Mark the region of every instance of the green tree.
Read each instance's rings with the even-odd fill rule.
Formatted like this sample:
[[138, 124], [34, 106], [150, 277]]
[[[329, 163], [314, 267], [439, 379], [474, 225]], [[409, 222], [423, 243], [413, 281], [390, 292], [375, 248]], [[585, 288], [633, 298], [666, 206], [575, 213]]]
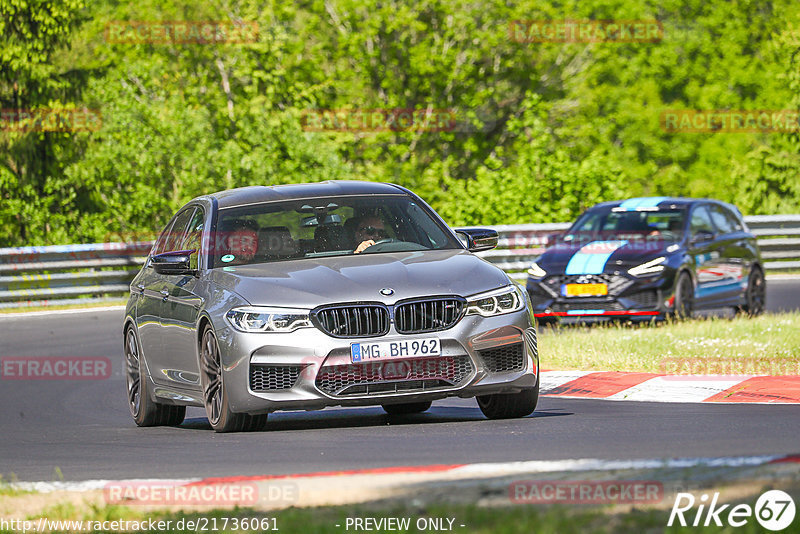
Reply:
[[[644, 194], [710, 196], [734, 202], [750, 213], [798, 212], [798, 135], [670, 133], [660, 127], [660, 115], [668, 109], [779, 109], [799, 106], [795, 45], [786, 40], [800, 11], [800, 4], [789, 0], [726, 3], [695, 0], [572, 0], [556, 3], [459, 0], [310, 0], [303, 2], [224, 0], [203, 4], [181, 0], [101, 1], [84, 6], [79, 0], [57, 2], [1, 0], [0, 100], [4, 109], [69, 106], [99, 109], [103, 127], [94, 133], [0, 131], [0, 245], [92, 241], [123, 233], [156, 231], [179, 205], [196, 195], [232, 187], [349, 178], [396, 182], [417, 191], [453, 224], [491, 224], [568, 220], [597, 201]], [[106, 41], [104, 34], [109, 21], [183, 21], [255, 22], [259, 29], [256, 41], [237, 44], [127, 44]], [[659, 42], [620, 42], [526, 43], [509, 38], [509, 22], [523, 20], [653, 20], [661, 22], [665, 34]], [[450, 109], [457, 121], [447, 131], [306, 132], [300, 118], [311, 109]]]
[[[800, 213], [800, 123], [796, 122], [790, 125], [794, 130], [783, 133], [775, 133], [767, 137], [752, 150], [747, 153], [743, 160], [737, 160], [732, 173], [736, 201], [746, 213]], [[791, 27], [781, 32], [775, 41], [775, 48], [782, 60], [780, 64], [785, 66], [785, 72], [781, 79], [786, 82], [793, 96], [785, 108], [794, 110], [800, 115], [800, 30]]]
[[57, 2], [42, 0], [0, 0], [0, 109], [3, 113], [0, 142], [0, 244], [19, 244], [65, 240], [68, 235], [55, 229], [48, 218], [61, 210], [61, 202], [53, 188], [52, 178], [61, 174], [65, 165], [80, 156], [80, 148], [69, 133], [39, 131], [29, 128], [21, 128], [17, 116], [41, 108], [74, 108], [85, 79], [85, 73], [73, 68], [64, 48], [69, 42], [71, 33], [82, 17], [83, 0], [61, 0]]

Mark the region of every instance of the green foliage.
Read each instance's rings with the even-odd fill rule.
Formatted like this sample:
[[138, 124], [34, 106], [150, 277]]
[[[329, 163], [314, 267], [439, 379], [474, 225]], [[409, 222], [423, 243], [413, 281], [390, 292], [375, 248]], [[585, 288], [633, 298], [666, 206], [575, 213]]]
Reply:
[[[799, 124], [795, 124], [796, 131], [778, 135], [759, 144], [745, 155], [743, 159], [735, 162], [732, 173], [737, 201], [748, 211], [758, 213], [797, 213], [800, 206], [800, 131]], [[790, 88], [792, 97], [787, 109], [800, 110], [800, 29], [790, 25], [773, 40], [772, 44], [776, 54], [787, 68], [780, 80]]]
[[[476, 169], [476, 180], [462, 180], [454, 177], [445, 169], [447, 192], [431, 196], [439, 202], [441, 214], [452, 224], [503, 224], [562, 221], [567, 220], [599, 201], [612, 199], [624, 194], [623, 172], [603, 154], [595, 151], [580, 161], [570, 158], [568, 151], [557, 142], [547, 125], [547, 113], [542, 109], [541, 97], [529, 92], [521, 106], [520, 113], [506, 124], [507, 131], [512, 140], [507, 147], [501, 147]], [[460, 202], [447, 202], [450, 197], [458, 198]]]
[[[72, 107], [83, 81], [81, 75], [71, 71], [62, 53], [68, 45], [71, 33], [79, 22], [83, 0], [65, 0], [55, 3], [44, 0], [0, 0], [0, 105], [5, 120], [8, 111]], [[64, 167], [77, 157], [81, 149], [81, 142], [68, 134], [55, 132], [17, 131], [3, 129], [0, 134], [0, 244], [23, 244], [31, 242], [52, 241], [48, 214], [59, 209], [59, 200], [52, 196], [52, 177], [62, 176]], [[63, 239], [68, 235], [62, 234], [57, 237]]]
[[[201, 4], [184, 0], [121, 2], [0, 0], [0, 108], [9, 109], [56, 107], [99, 109], [103, 128], [93, 132], [0, 131], [0, 246], [95, 241], [115, 235], [157, 230], [177, 207], [196, 195], [238, 186], [352, 178], [395, 182], [417, 191], [452, 224], [499, 224], [569, 220], [597, 201], [644, 194], [710, 196], [737, 203], [747, 213], [800, 212], [800, 142], [795, 134], [668, 133], [659, 126], [660, 113], [672, 109], [800, 109], [796, 21], [800, 6], [791, 0], [769, 2], [572, 0], [561, 3], [483, 1], [315, 0], [299, 3], [230, 0]], [[510, 20], [659, 19], [665, 30], [661, 43], [521, 43], [509, 38]], [[452, 109], [457, 121], [448, 131], [305, 132], [300, 117], [308, 109]], [[109, 21], [181, 21], [257, 22], [259, 30], [256, 42], [141, 44], [107, 42], [103, 34]]]

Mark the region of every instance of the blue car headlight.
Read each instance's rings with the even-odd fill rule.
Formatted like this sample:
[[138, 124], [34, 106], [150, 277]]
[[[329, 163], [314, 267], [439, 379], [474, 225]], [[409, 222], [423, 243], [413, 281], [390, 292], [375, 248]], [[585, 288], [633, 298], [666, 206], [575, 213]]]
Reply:
[[236, 329], [243, 332], [262, 332], [285, 333], [292, 332], [300, 328], [313, 327], [309, 315], [309, 310], [273, 307], [236, 307], [227, 312], [226, 317], [230, 324]]
[[527, 271], [527, 274], [534, 278], [542, 278], [548, 274], [544, 269], [539, 266], [537, 262], [533, 262]]
[[658, 273], [664, 270], [664, 266], [663, 264], [667, 258], [662, 256], [632, 268], [628, 270], [628, 273], [634, 276], [640, 276]]

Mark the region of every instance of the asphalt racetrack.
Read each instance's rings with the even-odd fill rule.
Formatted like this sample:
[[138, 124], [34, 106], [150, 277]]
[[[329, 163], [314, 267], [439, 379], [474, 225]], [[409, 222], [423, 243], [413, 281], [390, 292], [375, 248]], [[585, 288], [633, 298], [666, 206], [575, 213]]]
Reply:
[[[200, 408], [189, 408], [185, 423], [179, 428], [137, 428], [129, 416], [125, 398], [121, 329], [122, 310], [18, 317], [0, 317], [0, 357], [107, 356], [114, 362], [111, 377], [104, 380], [64, 381], [50, 380], [0, 380], [0, 473], [7, 479], [13, 475], [22, 481], [158, 478], [283, 474], [412, 465], [588, 458], [615, 459], [736, 456], [799, 453], [796, 429], [800, 427], [800, 406], [648, 403], [565, 399], [542, 397], [534, 415], [520, 420], [486, 421], [472, 398], [437, 401], [428, 413], [389, 420], [380, 407], [358, 408], [333, 408], [318, 412], [284, 412], [271, 415], [265, 432], [237, 434], [214, 434]], [[800, 301], [800, 280], [769, 280], [768, 285], [768, 310], [796, 310]]]

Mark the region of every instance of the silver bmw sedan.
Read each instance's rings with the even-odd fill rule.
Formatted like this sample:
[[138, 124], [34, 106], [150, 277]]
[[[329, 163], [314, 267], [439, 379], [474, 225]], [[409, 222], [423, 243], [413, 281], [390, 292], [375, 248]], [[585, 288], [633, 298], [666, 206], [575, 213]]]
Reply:
[[268, 413], [278, 410], [311, 410], [334, 406], [381, 405], [390, 416], [427, 411], [433, 401], [452, 396], [477, 398], [479, 408], [489, 418], [523, 417], [535, 411], [539, 388], [536, 332], [527, 293], [499, 269], [472, 253], [496, 247], [498, 236], [493, 230], [473, 228], [451, 230], [420, 197], [397, 185], [355, 181], [334, 181], [314, 184], [245, 187], [196, 198], [179, 210], [159, 236], [143, 267], [132, 282], [123, 327], [129, 409], [137, 426], [178, 425], [184, 420], [186, 406], [203, 406], [215, 432], [248, 431], [264, 429]]

